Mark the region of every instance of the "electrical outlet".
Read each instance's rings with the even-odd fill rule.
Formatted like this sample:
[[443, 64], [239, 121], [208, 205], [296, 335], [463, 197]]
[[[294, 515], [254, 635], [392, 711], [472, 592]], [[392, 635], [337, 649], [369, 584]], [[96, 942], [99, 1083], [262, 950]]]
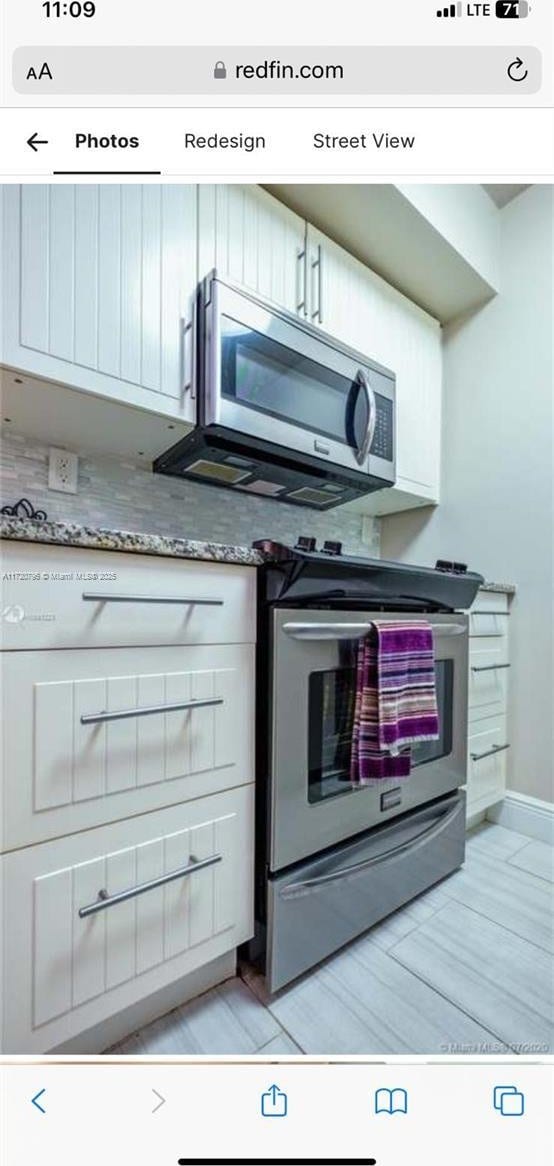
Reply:
[[78, 490], [78, 455], [62, 449], [50, 448], [49, 453], [48, 486], [50, 490], [76, 494]]

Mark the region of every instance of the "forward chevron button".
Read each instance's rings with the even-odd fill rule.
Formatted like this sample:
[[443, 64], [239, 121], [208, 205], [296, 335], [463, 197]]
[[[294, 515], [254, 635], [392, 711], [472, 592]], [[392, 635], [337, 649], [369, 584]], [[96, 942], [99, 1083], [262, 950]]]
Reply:
[[156, 1104], [152, 1110], [152, 1114], [156, 1112], [165, 1104], [165, 1098], [156, 1090], [152, 1088], [152, 1092], [158, 1100], [157, 1104]]

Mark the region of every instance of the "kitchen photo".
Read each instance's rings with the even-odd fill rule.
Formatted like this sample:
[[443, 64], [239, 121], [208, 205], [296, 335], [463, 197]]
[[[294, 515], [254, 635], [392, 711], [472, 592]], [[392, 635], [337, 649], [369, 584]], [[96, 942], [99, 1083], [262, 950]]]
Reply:
[[554, 963], [553, 608], [554, 188], [550, 185], [117, 183], [4, 184], [1, 188], [1, 642], [0, 905], [1, 1053], [280, 1057], [395, 1054], [542, 1056], [553, 1052]]

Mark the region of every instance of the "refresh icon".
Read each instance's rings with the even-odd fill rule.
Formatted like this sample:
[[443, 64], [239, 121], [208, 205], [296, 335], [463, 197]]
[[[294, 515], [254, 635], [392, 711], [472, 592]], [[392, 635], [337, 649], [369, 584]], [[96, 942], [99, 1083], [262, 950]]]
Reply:
[[520, 56], [518, 57], [510, 63], [507, 69], [507, 73], [510, 79], [515, 82], [523, 82], [528, 76], [528, 70]]

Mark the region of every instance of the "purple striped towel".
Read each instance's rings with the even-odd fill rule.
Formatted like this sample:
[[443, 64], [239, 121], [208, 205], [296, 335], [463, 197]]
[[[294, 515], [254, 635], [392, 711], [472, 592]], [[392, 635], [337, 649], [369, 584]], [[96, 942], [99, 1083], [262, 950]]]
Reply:
[[438, 739], [439, 729], [436, 693], [433, 632], [431, 626], [423, 621], [382, 621], [376, 620], [368, 634], [358, 645], [356, 689], [351, 758], [351, 781], [356, 784], [374, 784], [386, 778], [400, 778], [409, 776], [411, 763], [411, 745]]

